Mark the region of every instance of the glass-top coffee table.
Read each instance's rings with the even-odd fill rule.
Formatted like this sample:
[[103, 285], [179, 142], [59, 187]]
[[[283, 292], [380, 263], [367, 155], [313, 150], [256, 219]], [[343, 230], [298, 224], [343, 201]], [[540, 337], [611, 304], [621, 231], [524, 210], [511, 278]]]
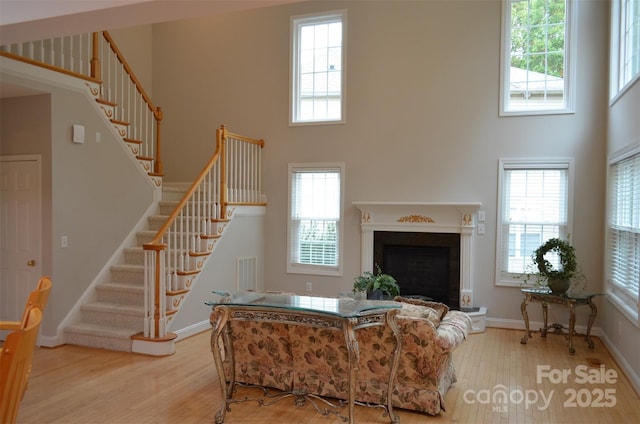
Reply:
[[537, 302], [542, 304], [544, 326], [541, 330], [541, 337], [546, 337], [549, 328], [548, 323], [548, 307], [549, 303], [559, 304], [568, 308], [569, 312], [568, 345], [570, 355], [575, 355], [575, 350], [573, 346], [573, 336], [575, 328], [575, 308], [579, 306], [588, 305], [591, 311], [589, 316], [586, 335], [586, 340], [588, 344], [589, 348], [594, 348], [594, 344], [590, 337], [591, 330], [597, 314], [597, 307], [592, 301], [595, 296], [602, 295], [599, 293], [591, 293], [585, 292], [571, 293], [567, 293], [560, 295], [554, 294], [547, 288], [541, 289], [522, 289], [521, 291], [525, 296], [521, 305], [521, 309], [526, 329], [526, 333], [521, 340], [521, 344], [526, 344], [531, 335], [527, 310], [527, 305], [531, 302]]

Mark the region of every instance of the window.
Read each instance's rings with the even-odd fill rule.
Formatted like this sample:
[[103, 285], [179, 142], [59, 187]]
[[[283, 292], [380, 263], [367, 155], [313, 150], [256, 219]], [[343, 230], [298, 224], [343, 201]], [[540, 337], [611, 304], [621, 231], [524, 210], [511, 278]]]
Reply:
[[342, 200], [344, 164], [289, 164], [289, 208], [290, 214], [288, 226], [288, 257], [287, 272], [307, 274], [336, 275], [342, 275], [341, 241], [342, 237]]
[[510, 285], [517, 286], [523, 283], [520, 277], [524, 272], [531, 272], [532, 254], [538, 247], [551, 238], [567, 239], [570, 234], [571, 225], [573, 159], [535, 160], [501, 159], [499, 163], [499, 200], [497, 250], [496, 255], [497, 285]]
[[574, 92], [572, 79], [575, 61], [572, 55], [576, 51], [575, 47], [574, 0], [503, 0], [501, 95], [500, 100], [500, 114], [504, 116], [513, 115], [563, 113], [573, 113]]
[[345, 51], [344, 44], [345, 38], [346, 10], [333, 13], [292, 18], [291, 32], [292, 50], [292, 64], [291, 83], [292, 89], [290, 119], [290, 124], [329, 123], [344, 122], [344, 111]]
[[607, 288], [608, 298], [640, 327], [639, 311], [640, 259], [640, 142], [635, 148], [610, 160], [609, 171], [609, 188], [607, 242], [608, 247], [607, 270]]
[[614, 100], [638, 79], [640, 78], [640, 0], [612, 0], [611, 27], [611, 58], [610, 75], [611, 81], [610, 85], [611, 97]]

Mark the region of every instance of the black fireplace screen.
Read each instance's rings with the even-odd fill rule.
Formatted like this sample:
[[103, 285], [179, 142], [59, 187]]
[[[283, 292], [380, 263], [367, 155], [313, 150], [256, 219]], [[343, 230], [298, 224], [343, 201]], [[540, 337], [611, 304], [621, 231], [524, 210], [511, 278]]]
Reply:
[[379, 265], [383, 273], [391, 275], [397, 280], [401, 295], [427, 297], [433, 300], [447, 304], [451, 309], [459, 309], [460, 277], [460, 235], [456, 233], [386, 232], [377, 230], [374, 234], [374, 263]]

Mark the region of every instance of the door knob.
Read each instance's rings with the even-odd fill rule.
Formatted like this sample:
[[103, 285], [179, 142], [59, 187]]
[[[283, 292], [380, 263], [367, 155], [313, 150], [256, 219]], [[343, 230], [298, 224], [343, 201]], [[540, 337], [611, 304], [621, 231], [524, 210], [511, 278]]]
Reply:
[[36, 261], [32, 259], [27, 262], [27, 265], [30, 267], [35, 267], [36, 265]]

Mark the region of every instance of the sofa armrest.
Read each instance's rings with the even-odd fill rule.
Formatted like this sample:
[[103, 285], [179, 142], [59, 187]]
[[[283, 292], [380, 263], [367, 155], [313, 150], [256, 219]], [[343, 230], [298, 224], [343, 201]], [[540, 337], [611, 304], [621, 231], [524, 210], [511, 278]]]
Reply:
[[437, 344], [439, 349], [443, 352], [448, 352], [452, 351], [465, 340], [468, 333], [472, 325], [472, 320], [466, 313], [459, 311], [449, 311], [440, 324], [437, 329]]

